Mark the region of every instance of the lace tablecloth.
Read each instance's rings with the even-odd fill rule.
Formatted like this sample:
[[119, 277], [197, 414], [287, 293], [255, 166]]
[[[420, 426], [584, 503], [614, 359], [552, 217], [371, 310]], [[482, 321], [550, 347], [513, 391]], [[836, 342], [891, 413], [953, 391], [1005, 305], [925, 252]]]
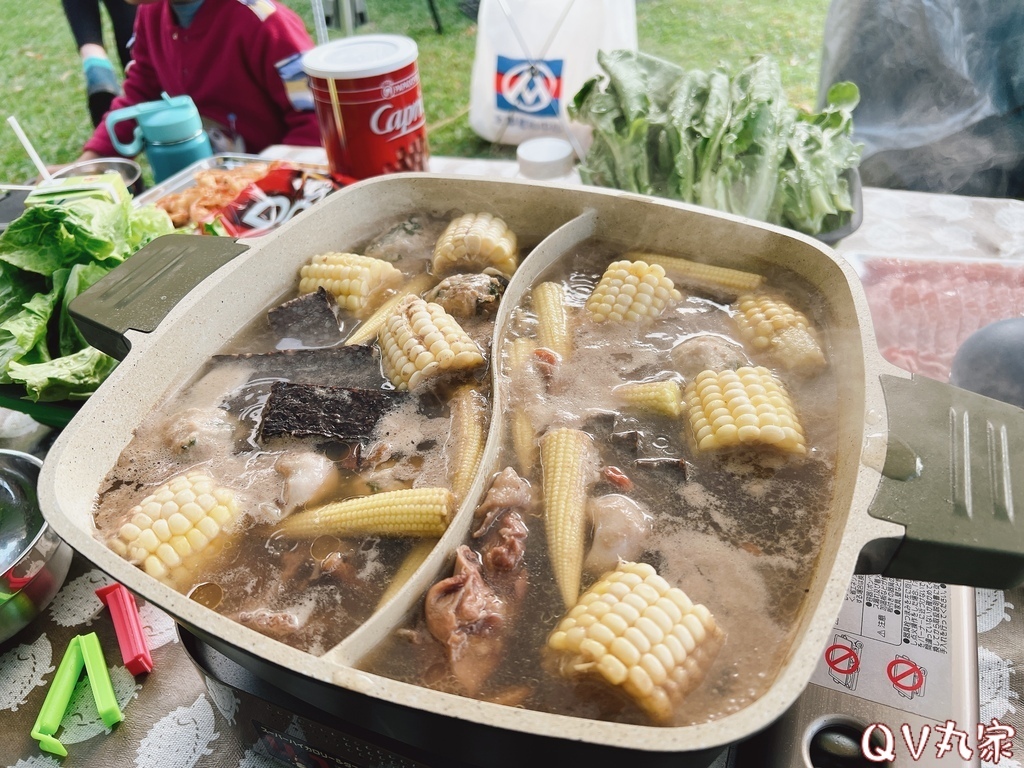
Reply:
[[[285, 734], [293, 745], [306, 743], [308, 725], [288, 713], [263, 703], [257, 716], [252, 703], [225, 686], [203, 678], [184, 651], [170, 617], [140, 600], [140, 612], [152, 650], [154, 670], [135, 678], [123, 667], [109, 615], [93, 591], [110, 580], [77, 555], [62, 589], [49, 608], [27, 628], [0, 648], [0, 766], [23, 768], [91, 767], [192, 768], [278, 766], [270, 752], [282, 742], [267, 733]], [[861, 268], [872, 259], [901, 258], [1024, 261], [1024, 203], [868, 189], [864, 192], [865, 214], [863, 227], [841, 243], [837, 249]], [[1024, 591], [978, 591], [980, 722], [995, 718], [1024, 732], [1018, 704], [1024, 685], [1016, 671], [1024, 656]], [[94, 630], [100, 639], [125, 720], [110, 730], [101, 723], [83, 677], [58, 736], [70, 754], [63, 759], [41, 752], [29, 733], [70, 638]], [[1015, 759], [1003, 758], [998, 765], [1019, 767], [1024, 759], [1024, 747]], [[958, 344], [962, 337], [943, 338], [945, 344]], [[500, 165], [500, 175], [509, 175], [508, 163]]]

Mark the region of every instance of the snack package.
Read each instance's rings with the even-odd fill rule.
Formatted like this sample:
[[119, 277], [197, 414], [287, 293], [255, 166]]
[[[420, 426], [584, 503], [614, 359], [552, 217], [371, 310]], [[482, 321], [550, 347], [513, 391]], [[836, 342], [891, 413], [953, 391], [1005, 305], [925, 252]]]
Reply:
[[344, 185], [345, 181], [339, 181], [326, 172], [322, 173], [296, 166], [274, 163], [264, 176], [246, 186], [235, 199], [215, 212], [209, 221], [201, 223], [204, 233], [223, 234], [236, 237], [252, 237], [264, 234], [282, 225]]

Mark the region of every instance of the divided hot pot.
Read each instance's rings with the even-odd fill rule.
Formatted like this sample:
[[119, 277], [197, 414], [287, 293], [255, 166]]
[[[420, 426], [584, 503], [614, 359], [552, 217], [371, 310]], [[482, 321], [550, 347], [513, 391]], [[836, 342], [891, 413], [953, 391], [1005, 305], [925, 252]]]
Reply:
[[[279, 688], [359, 728], [396, 740], [442, 762], [512, 766], [532, 757], [586, 759], [605, 765], [639, 757], [648, 765], [707, 765], [728, 745], [767, 727], [795, 701], [813, 673], [855, 572], [997, 588], [1024, 581], [1024, 539], [1014, 514], [1024, 500], [1017, 457], [1024, 455], [1024, 411], [900, 370], [884, 361], [876, 347], [865, 297], [853, 269], [824, 244], [791, 231], [700, 208], [616, 191], [413, 174], [378, 178], [341, 190], [280, 229], [253, 241], [175, 235], [157, 240], [87, 291], [71, 307], [89, 341], [123, 361], [60, 436], [49, 453], [40, 476], [40, 502], [47, 522], [62, 538], [100, 568], [168, 613], [193, 634]], [[492, 417], [479, 470], [452, 524], [400, 592], [341, 642], [318, 655], [293, 648], [208, 609], [124, 560], [96, 536], [92, 509], [105, 478], [147, 414], [188, 380], [244, 326], [293, 290], [299, 268], [312, 254], [356, 248], [386, 224], [416, 211], [443, 214], [452, 210], [493, 212], [532, 247], [507, 285], [495, 322], [490, 352], [501, 349], [517, 306], [560, 258], [595, 239], [748, 271], [784, 267], [810, 286], [827, 324], [825, 335], [838, 402], [832, 492], [802, 604], [795, 614], [781, 665], [764, 694], [738, 712], [695, 725], [662, 727], [595, 720], [476, 700], [366, 672], [359, 663], [412, 612], [430, 585], [451, 573], [453, 556], [473, 525], [473, 510], [496, 471], [509, 420], [498, 405], [509, 383], [492, 363]]]

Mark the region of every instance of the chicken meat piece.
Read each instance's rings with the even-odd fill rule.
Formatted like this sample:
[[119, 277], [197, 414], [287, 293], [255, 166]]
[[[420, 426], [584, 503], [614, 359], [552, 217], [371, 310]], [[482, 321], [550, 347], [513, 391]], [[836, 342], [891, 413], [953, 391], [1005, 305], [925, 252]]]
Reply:
[[284, 512], [288, 514], [305, 505], [316, 497], [323, 488], [334, 480], [336, 475], [335, 463], [322, 454], [312, 451], [293, 451], [283, 452], [274, 465], [276, 472], [283, 478], [282, 505]]
[[264, 608], [239, 612], [236, 617], [238, 622], [274, 639], [281, 639], [289, 636], [300, 630], [304, 624], [304, 620], [291, 611], [275, 611]]
[[525, 544], [529, 531], [520, 514], [513, 510], [506, 510], [482, 543], [484, 573], [489, 583], [502, 595], [508, 599], [510, 612], [514, 612], [520, 602], [525, 596], [528, 584], [528, 575], [523, 563]]
[[233, 452], [237, 422], [223, 409], [212, 407], [197, 407], [182, 410], [171, 415], [162, 425], [161, 434], [164, 444], [175, 454], [192, 462], [203, 461], [213, 456]]
[[615, 568], [620, 560], [636, 561], [644, 550], [653, 527], [653, 518], [643, 505], [628, 497], [620, 494], [609, 494], [589, 500], [588, 508], [593, 524], [593, 537], [592, 544], [584, 563], [584, 568], [591, 573], [600, 574]]
[[457, 274], [446, 278], [422, 297], [427, 301], [439, 304], [451, 315], [459, 319], [466, 319], [480, 314], [492, 312], [496, 310], [508, 281], [502, 277], [485, 274]]
[[433, 585], [425, 597], [425, 614], [427, 626], [432, 636], [444, 646], [452, 674], [468, 695], [477, 695], [502, 659], [505, 640], [503, 632], [507, 617], [507, 606], [484, 580], [478, 555], [467, 546], [461, 545], [456, 552], [456, 561], [453, 575]]
[[670, 352], [671, 358], [677, 370], [688, 379], [693, 377], [705, 370], [730, 370], [750, 365], [750, 361], [741, 345], [721, 336], [713, 334], [702, 334], [685, 340], [675, 345]]
[[497, 518], [510, 509], [525, 513], [533, 503], [530, 483], [519, 476], [512, 467], [507, 467], [495, 477], [482, 502], [476, 509], [474, 515], [479, 524], [472, 537], [480, 538], [490, 529]]
[[525, 549], [525, 541], [529, 532], [527, 527], [518, 512], [508, 509], [483, 544], [483, 561], [485, 572], [489, 575], [516, 570], [521, 566]]

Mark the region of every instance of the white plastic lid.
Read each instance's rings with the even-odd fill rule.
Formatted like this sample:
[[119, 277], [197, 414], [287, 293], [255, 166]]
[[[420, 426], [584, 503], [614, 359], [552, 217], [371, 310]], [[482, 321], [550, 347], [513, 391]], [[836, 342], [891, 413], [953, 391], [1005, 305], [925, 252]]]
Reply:
[[562, 177], [572, 172], [575, 156], [571, 143], [563, 139], [554, 137], [544, 137], [527, 140], [518, 145], [517, 157], [521, 174], [527, 178], [541, 180]]
[[405, 36], [381, 34], [354, 36], [330, 42], [312, 49], [302, 56], [302, 67], [307, 75], [327, 79], [354, 79], [374, 76], [392, 72], [415, 62], [418, 55], [418, 49], [414, 40]]

